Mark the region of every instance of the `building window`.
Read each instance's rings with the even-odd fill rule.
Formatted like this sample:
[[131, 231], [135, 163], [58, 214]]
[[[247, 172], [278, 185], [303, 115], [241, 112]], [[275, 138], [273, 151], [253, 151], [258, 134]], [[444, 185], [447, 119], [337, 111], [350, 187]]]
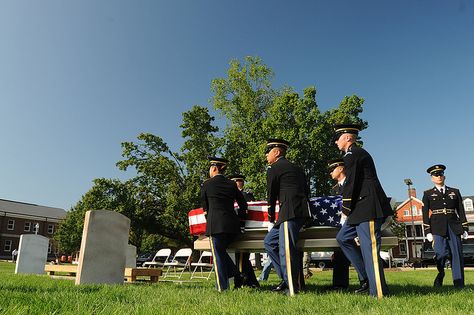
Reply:
[[409, 215], [409, 210], [404, 210], [404, 216], [409, 216], [410, 214]]
[[8, 230], [14, 230], [15, 220], [8, 220], [7, 229]]
[[52, 250], [52, 245], [50, 242], [48, 245], [48, 254], [51, 254]]
[[31, 229], [31, 222], [25, 222], [24, 226], [24, 230], [25, 232], [29, 232]]
[[401, 255], [406, 255], [406, 244], [404, 243], [399, 243], [399, 251]]
[[49, 224], [48, 227], [48, 234], [53, 234], [54, 232], [54, 226], [53, 224]]
[[12, 241], [10, 240], [5, 240], [4, 246], [4, 250], [5, 252], [9, 252], [11, 251]]
[[465, 211], [474, 211], [473, 201], [469, 198], [468, 198], [464, 200], [464, 203]]
[[414, 216], [416, 216], [418, 212], [417, 207], [416, 206], [412, 206], [412, 212]]
[[422, 227], [421, 225], [415, 225], [416, 236], [418, 237], [422, 237], [423, 236]]
[[35, 223], [33, 227], [33, 232], [38, 234], [39, 232], [39, 227], [40, 227], [39, 223]]

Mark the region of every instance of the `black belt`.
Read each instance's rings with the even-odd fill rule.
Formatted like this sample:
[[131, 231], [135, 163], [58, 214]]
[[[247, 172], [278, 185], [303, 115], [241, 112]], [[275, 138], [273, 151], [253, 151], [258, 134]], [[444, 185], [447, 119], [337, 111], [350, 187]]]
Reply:
[[455, 213], [455, 209], [441, 208], [443, 209], [438, 209], [432, 210], [432, 214], [434, 215], [438, 214], [442, 214], [446, 215], [447, 214], [451, 214]]

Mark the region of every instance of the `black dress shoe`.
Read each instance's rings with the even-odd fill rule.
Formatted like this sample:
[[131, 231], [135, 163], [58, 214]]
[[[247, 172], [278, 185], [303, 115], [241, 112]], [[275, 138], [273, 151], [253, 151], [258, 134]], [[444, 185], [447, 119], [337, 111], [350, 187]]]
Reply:
[[261, 285], [257, 282], [255, 283], [249, 283], [245, 285], [249, 287], [252, 288], [259, 288], [260, 286]]
[[288, 288], [288, 287], [285, 281], [281, 281], [279, 285], [272, 289], [273, 292], [279, 292], [283, 291]]
[[347, 287], [340, 286], [334, 285], [330, 286], [329, 286], [324, 289], [326, 291], [343, 291], [347, 290]]
[[443, 281], [445, 274], [444, 272], [439, 272], [434, 281], [434, 287], [442, 287], [443, 283]]
[[364, 281], [360, 281], [360, 287], [353, 292], [360, 294], [369, 292], [369, 284], [368, 280], [362, 280]]
[[454, 288], [458, 289], [462, 289], [464, 286], [463, 280], [459, 279], [455, 280], [453, 280]]
[[239, 273], [234, 276], [234, 288], [236, 289], [240, 288], [246, 284], [247, 280], [247, 279], [246, 275], [242, 273]]

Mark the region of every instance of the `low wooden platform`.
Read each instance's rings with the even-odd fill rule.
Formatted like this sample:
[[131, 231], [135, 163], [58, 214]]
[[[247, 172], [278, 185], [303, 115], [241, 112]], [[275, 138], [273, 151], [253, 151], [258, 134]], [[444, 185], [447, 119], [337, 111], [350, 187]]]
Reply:
[[161, 269], [153, 268], [125, 268], [125, 276], [126, 282], [136, 282], [137, 275], [138, 276], [143, 276], [148, 277], [150, 282], [155, 283], [153, 282], [158, 282], [159, 277], [163, 274]]
[[[136, 282], [138, 276], [148, 277], [148, 281], [153, 283], [158, 281], [159, 278], [162, 274], [162, 270], [155, 268], [125, 268], [124, 273], [124, 277], [126, 282]], [[45, 272], [50, 276], [54, 276], [56, 272], [62, 273], [66, 273], [68, 277], [75, 277], [77, 273], [78, 265], [54, 265], [46, 264], [45, 267]]]
[[66, 273], [70, 276], [75, 276], [77, 272], [78, 266], [76, 265], [59, 265], [47, 264], [44, 269], [47, 274], [51, 276], [51, 275], [55, 275], [56, 272]]
[[[336, 235], [339, 230], [338, 228], [323, 226], [321, 227], [312, 227], [300, 232], [300, 238], [297, 245], [301, 251], [332, 251], [340, 247], [336, 240]], [[228, 250], [239, 252], [265, 252], [263, 241], [267, 231], [266, 227], [261, 229], [247, 229], [244, 234], [239, 235], [235, 241], [229, 245]], [[398, 244], [398, 239], [389, 229], [382, 231], [382, 239], [381, 250], [387, 250], [399, 245]], [[194, 243], [194, 250], [210, 250], [209, 238], [205, 236], [200, 236]]]

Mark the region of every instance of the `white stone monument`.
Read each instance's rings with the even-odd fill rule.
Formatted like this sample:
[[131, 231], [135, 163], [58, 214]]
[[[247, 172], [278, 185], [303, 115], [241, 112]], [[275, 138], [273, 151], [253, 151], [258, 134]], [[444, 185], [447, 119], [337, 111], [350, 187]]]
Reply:
[[20, 236], [19, 251], [15, 270], [15, 274], [44, 274], [44, 269], [46, 262], [49, 242], [48, 238], [40, 235], [30, 234], [24, 234]]
[[126, 255], [128, 243], [128, 237], [130, 225], [130, 219], [117, 212], [104, 210], [92, 210], [86, 212], [81, 244], [78, 269], [75, 284], [115, 284], [124, 282], [124, 272], [126, 260]]
[[129, 244], [127, 246], [126, 258], [126, 262], [125, 267], [128, 268], [136, 268], [136, 246]]

